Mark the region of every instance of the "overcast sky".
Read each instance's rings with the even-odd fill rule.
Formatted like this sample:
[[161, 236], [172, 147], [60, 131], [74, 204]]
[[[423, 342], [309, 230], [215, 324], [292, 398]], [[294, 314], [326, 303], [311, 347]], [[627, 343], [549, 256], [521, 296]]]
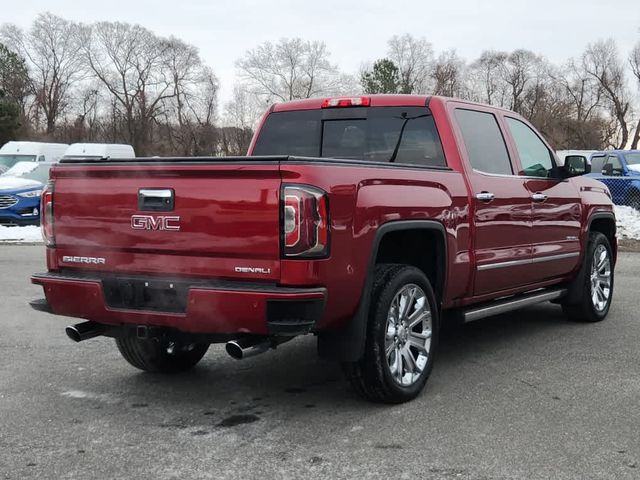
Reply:
[[100, 20], [123, 21], [140, 24], [162, 35], [174, 35], [198, 47], [205, 62], [213, 68], [221, 82], [221, 101], [228, 100], [236, 74], [235, 61], [247, 50], [265, 41], [275, 41], [282, 37], [301, 37], [305, 39], [325, 41], [331, 53], [331, 58], [344, 72], [357, 72], [362, 63], [385, 56], [387, 39], [394, 34], [408, 33], [426, 37], [433, 45], [436, 52], [453, 48], [466, 59], [472, 59], [485, 49], [510, 50], [517, 48], [526, 48], [542, 54], [556, 63], [564, 62], [568, 57], [580, 55], [587, 43], [612, 36], [625, 55], [640, 38], [640, 0], [487, 0], [483, 1], [461, 0], [438, 1], [428, 0], [326, 0], [316, 1], [294, 0], [173, 0], [169, 2], [158, 0], [3, 0], [0, 10], [0, 21], [28, 27], [38, 13], [48, 11], [75, 21], [90, 22]]

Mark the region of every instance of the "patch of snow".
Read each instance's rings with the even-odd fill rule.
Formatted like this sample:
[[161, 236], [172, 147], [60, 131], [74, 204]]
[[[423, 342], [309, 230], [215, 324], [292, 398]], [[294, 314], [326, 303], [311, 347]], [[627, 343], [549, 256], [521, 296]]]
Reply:
[[6, 226], [0, 225], [0, 242], [5, 243], [42, 243], [43, 240], [40, 226]]
[[615, 211], [617, 226], [617, 233], [620, 239], [629, 239], [640, 240], [640, 212], [631, 207], [616, 205], [615, 207]]

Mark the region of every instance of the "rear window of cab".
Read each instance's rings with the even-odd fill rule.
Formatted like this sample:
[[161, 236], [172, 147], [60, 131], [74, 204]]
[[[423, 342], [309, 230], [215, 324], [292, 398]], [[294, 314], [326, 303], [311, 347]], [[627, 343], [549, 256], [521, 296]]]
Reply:
[[339, 109], [288, 111], [271, 113], [267, 118], [261, 130], [252, 155], [283, 155], [347, 159], [438, 167], [447, 166], [436, 127], [430, 111], [425, 107], [377, 107], [367, 108], [357, 107]]

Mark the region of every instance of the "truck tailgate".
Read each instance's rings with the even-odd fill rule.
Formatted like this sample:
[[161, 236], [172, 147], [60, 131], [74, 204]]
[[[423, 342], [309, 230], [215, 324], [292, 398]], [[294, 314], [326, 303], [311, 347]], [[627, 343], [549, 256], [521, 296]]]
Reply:
[[[280, 237], [279, 193], [281, 181], [278, 162], [212, 162], [198, 164], [166, 163], [87, 165], [61, 165], [53, 169], [56, 260], [60, 267], [113, 272], [161, 274], [165, 276], [197, 276], [271, 280], [279, 279]], [[162, 201], [169, 193], [173, 198]]]

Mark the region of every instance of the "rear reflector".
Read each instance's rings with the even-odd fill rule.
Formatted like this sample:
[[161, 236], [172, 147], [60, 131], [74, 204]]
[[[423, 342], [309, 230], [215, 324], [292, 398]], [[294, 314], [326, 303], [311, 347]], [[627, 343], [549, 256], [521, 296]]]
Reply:
[[342, 97], [340, 98], [330, 98], [324, 99], [321, 105], [321, 108], [350, 107], [355, 106], [370, 106], [370, 97]]

